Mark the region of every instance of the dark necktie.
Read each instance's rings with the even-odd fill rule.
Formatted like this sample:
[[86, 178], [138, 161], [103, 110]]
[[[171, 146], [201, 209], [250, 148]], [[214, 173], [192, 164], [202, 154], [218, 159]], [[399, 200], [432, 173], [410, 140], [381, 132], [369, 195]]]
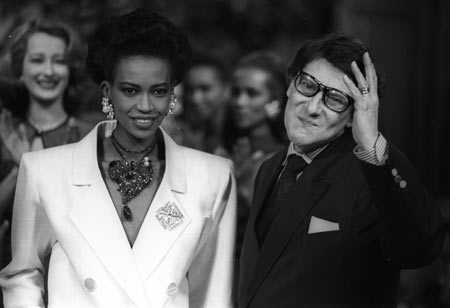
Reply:
[[258, 217], [256, 224], [256, 230], [260, 244], [262, 244], [274, 219], [279, 208], [285, 203], [287, 195], [290, 189], [295, 182], [299, 173], [303, 171], [307, 164], [303, 158], [294, 154], [290, 154], [287, 159], [287, 163], [278, 180], [269, 198]]

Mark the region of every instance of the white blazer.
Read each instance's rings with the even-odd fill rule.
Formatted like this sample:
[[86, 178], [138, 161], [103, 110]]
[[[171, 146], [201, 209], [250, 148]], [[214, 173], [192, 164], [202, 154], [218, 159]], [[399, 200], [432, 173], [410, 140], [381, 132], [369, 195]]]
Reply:
[[[79, 308], [100, 307], [104, 308], [185, 307], [232, 307], [231, 291], [236, 215], [235, 185], [230, 161], [219, 157], [177, 145], [167, 134], [163, 133], [166, 152], [166, 167], [164, 175], [134, 244], [131, 248], [120, 220], [101, 175], [97, 160], [97, 134], [110, 135], [115, 127], [116, 121], [107, 121], [99, 124], [80, 142], [48, 149], [23, 155], [19, 173], [12, 223], [12, 247], [13, 261], [0, 272], [0, 284], [3, 290], [5, 307], [44, 307], [48, 295], [48, 308], [70, 307]], [[183, 215], [182, 223], [171, 230], [164, 228], [156, 217], [156, 211], [168, 203], [176, 205]], [[48, 268], [47, 288], [45, 279]]]

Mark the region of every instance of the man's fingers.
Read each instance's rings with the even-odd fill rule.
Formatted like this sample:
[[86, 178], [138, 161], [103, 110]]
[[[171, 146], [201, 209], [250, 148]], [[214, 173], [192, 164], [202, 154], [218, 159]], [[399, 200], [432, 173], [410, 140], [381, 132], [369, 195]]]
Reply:
[[346, 75], [344, 75], [344, 82], [347, 86], [351, 94], [351, 96], [355, 98], [356, 97], [360, 95], [361, 95], [360, 89], [356, 86], [352, 80]]
[[375, 68], [371, 59], [367, 51], [363, 56], [363, 60], [365, 65], [366, 75], [370, 92], [377, 93], [377, 87], [378, 89], [377, 82], [377, 77]]
[[364, 76], [357, 65], [355, 61], [354, 60], [351, 64], [351, 68], [354, 75], [358, 83], [358, 87], [361, 91], [363, 88], [367, 88], [369, 86]]

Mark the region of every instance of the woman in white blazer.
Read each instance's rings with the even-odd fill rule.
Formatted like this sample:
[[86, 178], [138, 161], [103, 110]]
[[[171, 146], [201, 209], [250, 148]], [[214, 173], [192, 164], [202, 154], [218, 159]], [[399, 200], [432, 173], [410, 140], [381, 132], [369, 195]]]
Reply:
[[230, 162], [222, 158], [177, 145], [159, 126], [166, 115], [171, 113], [175, 102], [173, 87], [180, 82], [190, 57], [190, 48], [187, 39], [166, 19], [160, 15], [139, 10], [113, 19], [99, 28], [89, 44], [87, 67], [93, 79], [99, 83], [103, 92], [103, 110], [111, 120], [100, 123], [80, 142], [23, 155], [20, 167], [12, 224], [12, 245], [13, 261], [0, 272], [0, 284], [3, 290], [5, 307], [113, 307], [231, 307], [231, 279], [235, 230], [235, 186]]

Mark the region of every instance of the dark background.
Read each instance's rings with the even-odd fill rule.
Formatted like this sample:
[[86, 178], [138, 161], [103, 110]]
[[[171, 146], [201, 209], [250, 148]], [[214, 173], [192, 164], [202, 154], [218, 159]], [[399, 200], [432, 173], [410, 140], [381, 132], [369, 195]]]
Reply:
[[[288, 65], [303, 40], [329, 32], [337, 31], [356, 36], [368, 45], [378, 71], [384, 75], [387, 81], [386, 93], [380, 105], [380, 131], [408, 156], [417, 169], [422, 180], [439, 202], [445, 216], [449, 218], [450, 174], [450, 35], [449, 31], [450, 1], [446, 0], [247, 0], [85, 0], [49, 0], [41, 1], [19, 0], [1, 0], [0, 5], [0, 75], [8, 75], [6, 48], [9, 34], [19, 23], [34, 18], [59, 17], [72, 24], [85, 42], [101, 22], [110, 16], [125, 13], [137, 7], [147, 7], [164, 14], [186, 32], [196, 52], [205, 52], [219, 57], [232, 67], [241, 56], [258, 49], [267, 49], [279, 53]], [[403, 275], [414, 277], [415, 272], [410, 272]]]

